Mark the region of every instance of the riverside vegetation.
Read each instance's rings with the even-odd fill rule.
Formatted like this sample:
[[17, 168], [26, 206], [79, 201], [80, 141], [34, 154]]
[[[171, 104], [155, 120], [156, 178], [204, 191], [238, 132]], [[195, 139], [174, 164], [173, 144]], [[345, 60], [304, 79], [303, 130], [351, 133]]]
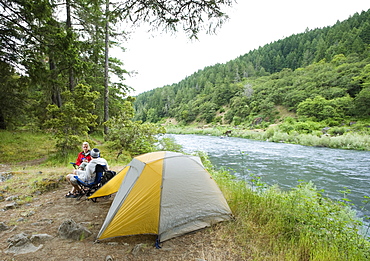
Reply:
[[[334, 201], [325, 197], [310, 183], [302, 183], [288, 191], [282, 191], [276, 186], [268, 186], [256, 177], [247, 182], [240, 180], [231, 175], [227, 171], [214, 169], [204, 153], [197, 152], [204, 164], [216, 181], [223, 192], [234, 215], [234, 220], [220, 224], [223, 232], [219, 237], [224, 240], [234, 240], [236, 247], [229, 250], [241, 260], [368, 260], [370, 256], [370, 243], [363, 228], [363, 222], [356, 218], [356, 214], [346, 200]], [[70, 168], [68, 162], [74, 160], [76, 154], [71, 154], [65, 157], [57, 157], [57, 151], [53, 146], [55, 142], [49, 135], [45, 134], [26, 132], [8, 132], [2, 131], [0, 147], [2, 164], [10, 164], [14, 169], [11, 173], [12, 177], [0, 183], [0, 190], [3, 198], [14, 194], [21, 195], [18, 204], [32, 201], [33, 195], [37, 190], [42, 192], [58, 189], [54, 186], [50, 186], [53, 180], [60, 180], [60, 173]], [[121, 157], [117, 158], [115, 153], [111, 153], [102, 138], [98, 136], [92, 136], [104, 156], [114, 166], [126, 164], [130, 159]], [[32, 161], [39, 161], [37, 168], [24, 172], [20, 166]], [[163, 149], [180, 148], [167, 139]], [[208, 260], [222, 260], [216, 257]]]
[[[275, 142], [282, 142], [294, 144], [298, 144], [308, 146], [325, 147], [341, 149], [363, 150], [370, 151], [370, 136], [368, 127], [343, 126], [339, 128], [330, 128], [324, 133], [320, 128], [320, 124], [314, 123], [311, 124], [298, 122], [291, 118], [286, 118], [283, 124], [273, 124], [263, 129], [250, 129], [239, 126], [238, 127], [232, 126], [208, 125], [204, 126], [200, 125], [190, 125], [184, 126], [180, 125], [168, 124], [166, 126], [167, 133], [178, 134], [193, 134], [219, 136], [224, 136], [228, 132], [227, 136], [257, 140]], [[356, 132], [356, 128], [362, 129]]]

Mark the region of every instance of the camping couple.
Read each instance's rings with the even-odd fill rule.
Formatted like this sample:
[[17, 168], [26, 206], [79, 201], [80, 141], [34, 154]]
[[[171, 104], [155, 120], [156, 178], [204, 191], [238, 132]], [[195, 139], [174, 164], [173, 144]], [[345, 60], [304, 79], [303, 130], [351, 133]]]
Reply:
[[96, 165], [104, 165], [106, 169], [109, 169], [108, 163], [105, 159], [100, 157], [100, 153], [99, 149], [95, 148], [91, 150], [88, 142], [83, 142], [82, 147], [83, 151], [79, 153], [75, 163], [79, 168], [74, 170], [73, 173], [66, 176], [66, 180], [72, 185], [72, 189], [64, 196], [67, 198], [76, 198], [81, 195], [82, 191], [77, 181], [77, 176], [82, 182], [90, 183], [94, 181], [96, 173], [95, 172]]

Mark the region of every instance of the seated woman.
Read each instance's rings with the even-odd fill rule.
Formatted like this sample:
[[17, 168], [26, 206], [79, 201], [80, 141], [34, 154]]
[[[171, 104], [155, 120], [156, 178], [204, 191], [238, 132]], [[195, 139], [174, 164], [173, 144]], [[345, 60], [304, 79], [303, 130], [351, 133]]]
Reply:
[[92, 159], [91, 160], [86, 166], [86, 170], [80, 170], [78, 169], [74, 170], [73, 174], [69, 174], [66, 176], [66, 180], [72, 185], [72, 190], [65, 196], [68, 198], [74, 198], [78, 197], [81, 191], [80, 186], [79, 188], [76, 178], [73, 176], [78, 176], [78, 178], [84, 182], [85, 182], [89, 183], [94, 181], [96, 173], [95, 172], [95, 168], [97, 164], [104, 165], [106, 166], [106, 169], [110, 169], [107, 162], [104, 158], [100, 158], [100, 153], [99, 149], [95, 148], [90, 152], [90, 154]]
[[75, 163], [75, 165], [79, 167], [79, 169], [84, 170], [87, 164], [91, 159], [90, 152], [90, 147], [88, 142], [83, 142], [82, 147], [82, 149], [83, 151], [79, 153]]

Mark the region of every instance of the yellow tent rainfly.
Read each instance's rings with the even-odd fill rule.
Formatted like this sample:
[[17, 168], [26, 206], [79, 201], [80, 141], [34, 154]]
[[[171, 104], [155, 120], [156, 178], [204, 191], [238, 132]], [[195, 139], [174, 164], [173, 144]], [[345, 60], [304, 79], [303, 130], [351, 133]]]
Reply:
[[104, 196], [117, 192], [100, 231], [97, 237], [98, 240], [113, 237], [142, 234], [154, 234], [158, 236], [157, 243], [194, 231], [231, 218], [232, 213], [222, 193], [216, 183], [203, 166], [199, 157], [166, 151], [161, 151], [141, 155], [136, 157], [119, 173], [99, 190], [91, 196], [91, 198]]

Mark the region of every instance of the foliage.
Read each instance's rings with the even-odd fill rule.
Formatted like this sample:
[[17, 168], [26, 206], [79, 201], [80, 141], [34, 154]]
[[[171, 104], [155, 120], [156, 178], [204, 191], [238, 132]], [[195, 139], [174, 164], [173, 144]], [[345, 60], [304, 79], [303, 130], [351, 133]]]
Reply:
[[316, 96], [314, 99], [308, 98], [304, 101], [298, 104], [297, 111], [298, 116], [303, 116], [314, 119], [316, 121], [321, 121], [329, 119], [343, 119], [350, 114], [351, 108], [353, 103], [353, 99], [348, 96], [337, 98], [331, 100], [327, 100], [321, 96]]
[[[232, 0], [215, 0], [211, 1], [207, 0], [201, 0], [197, 1], [187, 0], [180, 2], [176, 0], [169, 0], [165, 1], [135, 1], [121, 2], [115, 10], [121, 17], [128, 19], [134, 22], [134, 24], [149, 23], [154, 30], [162, 27], [166, 31], [176, 31], [180, 28], [191, 38], [197, 38], [199, 31], [204, 30], [209, 33], [213, 33], [216, 28], [223, 24], [223, 23], [227, 17], [226, 14], [221, 11], [221, 6], [231, 6], [234, 1]], [[207, 17], [207, 21], [205, 21], [205, 14]]]
[[[121, 104], [131, 88], [124, 83], [126, 75], [135, 73], [123, 69], [123, 62], [111, 55], [118, 52], [108, 52], [114, 47], [124, 50], [120, 44], [126, 40], [127, 35], [138, 26], [147, 23], [152, 31], [161, 29], [172, 32], [182, 29], [192, 38], [196, 38], [200, 31], [205, 30], [212, 34], [228, 17], [222, 10], [222, 6], [231, 6], [234, 0], [169, 1], [114, 1], [98, 0], [94, 1], [74, 0], [62, 2], [45, 0], [13, 1], [5, 0], [0, 2], [0, 32], [0, 76], [3, 93], [0, 100], [7, 107], [0, 109], [0, 128], [40, 128], [45, 120], [46, 108], [61, 107], [66, 103], [64, 92], [69, 90], [72, 94], [79, 83], [91, 86], [93, 91], [99, 92], [102, 98], [95, 100], [96, 107], [92, 114], [97, 116], [98, 127], [107, 126], [102, 124], [110, 117], [119, 116]], [[156, 114], [162, 113], [151, 110], [148, 119], [157, 120]]]
[[28, 92], [27, 80], [15, 75], [14, 69], [7, 64], [0, 61], [0, 90], [1, 88], [0, 97], [0, 101], [1, 105], [0, 110], [0, 129], [11, 129], [30, 120], [26, 117], [29, 107], [29, 101], [27, 96]]
[[[369, 118], [368, 104], [369, 70], [369, 57], [366, 33], [359, 34], [359, 32], [368, 32], [370, 10], [355, 15], [347, 20], [337, 23], [333, 26], [320, 29], [309, 30], [266, 45], [225, 63], [206, 67], [181, 81], [170, 86], [164, 86], [138, 95], [135, 105], [136, 114], [135, 119], [144, 121], [157, 122], [170, 117], [186, 124], [201, 122], [240, 125], [247, 126], [251, 128], [264, 126], [281, 121], [282, 117], [280, 108], [293, 115], [297, 114], [301, 122], [305, 121], [330, 122], [329, 126], [339, 125], [344, 121], [355, 121], [362, 118]], [[155, 111], [157, 117], [146, 117], [148, 111]], [[258, 119], [259, 123], [255, 124]]]
[[91, 92], [89, 86], [80, 84], [76, 86], [74, 92], [67, 91], [62, 94], [65, 102], [60, 108], [55, 105], [48, 105], [47, 109], [48, 111], [48, 119], [45, 123], [45, 126], [51, 129], [53, 136], [56, 140], [56, 145], [57, 149], [62, 155], [66, 155], [68, 151], [76, 149], [76, 144], [80, 144], [84, 141], [88, 140], [88, 133], [91, 127], [96, 126], [96, 122], [97, 116], [91, 113], [95, 109], [95, 105], [94, 101], [98, 98], [99, 93], [95, 92]]
[[114, 117], [110, 119], [107, 123], [109, 127], [110, 131], [106, 136], [106, 140], [110, 142], [109, 147], [117, 152], [117, 158], [125, 151], [129, 152], [132, 155], [136, 155], [140, 154], [154, 151], [156, 142], [158, 142], [158, 135], [164, 134], [166, 130], [162, 127], [159, 127], [154, 124], [150, 123], [142, 123], [138, 121], [132, 121], [132, 117], [134, 116], [134, 110], [132, 106], [132, 100], [126, 100], [123, 105], [121, 113], [118, 117]]
[[182, 152], [182, 146], [176, 143], [175, 139], [172, 137], [160, 137], [157, 145], [157, 149], [160, 150], [167, 151]]
[[264, 185], [256, 191], [252, 189], [254, 182], [262, 183], [260, 180], [248, 182], [237, 179], [224, 170], [212, 170], [212, 174], [226, 197], [235, 217], [235, 221], [228, 224], [226, 234], [237, 235], [235, 239], [244, 251], [239, 252], [240, 256], [252, 256], [254, 260], [264, 260], [268, 259], [279, 260], [367, 260], [370, 253], [370, 243], [366, 240], [366, 236], [361, 234], [362, 222], [356, 218], [355, 212], [346, 203], [334, 201], [321, 195], [312, 183], [302, 183], [288, 191], [282, 191], [276, 186], [268, 186]]

